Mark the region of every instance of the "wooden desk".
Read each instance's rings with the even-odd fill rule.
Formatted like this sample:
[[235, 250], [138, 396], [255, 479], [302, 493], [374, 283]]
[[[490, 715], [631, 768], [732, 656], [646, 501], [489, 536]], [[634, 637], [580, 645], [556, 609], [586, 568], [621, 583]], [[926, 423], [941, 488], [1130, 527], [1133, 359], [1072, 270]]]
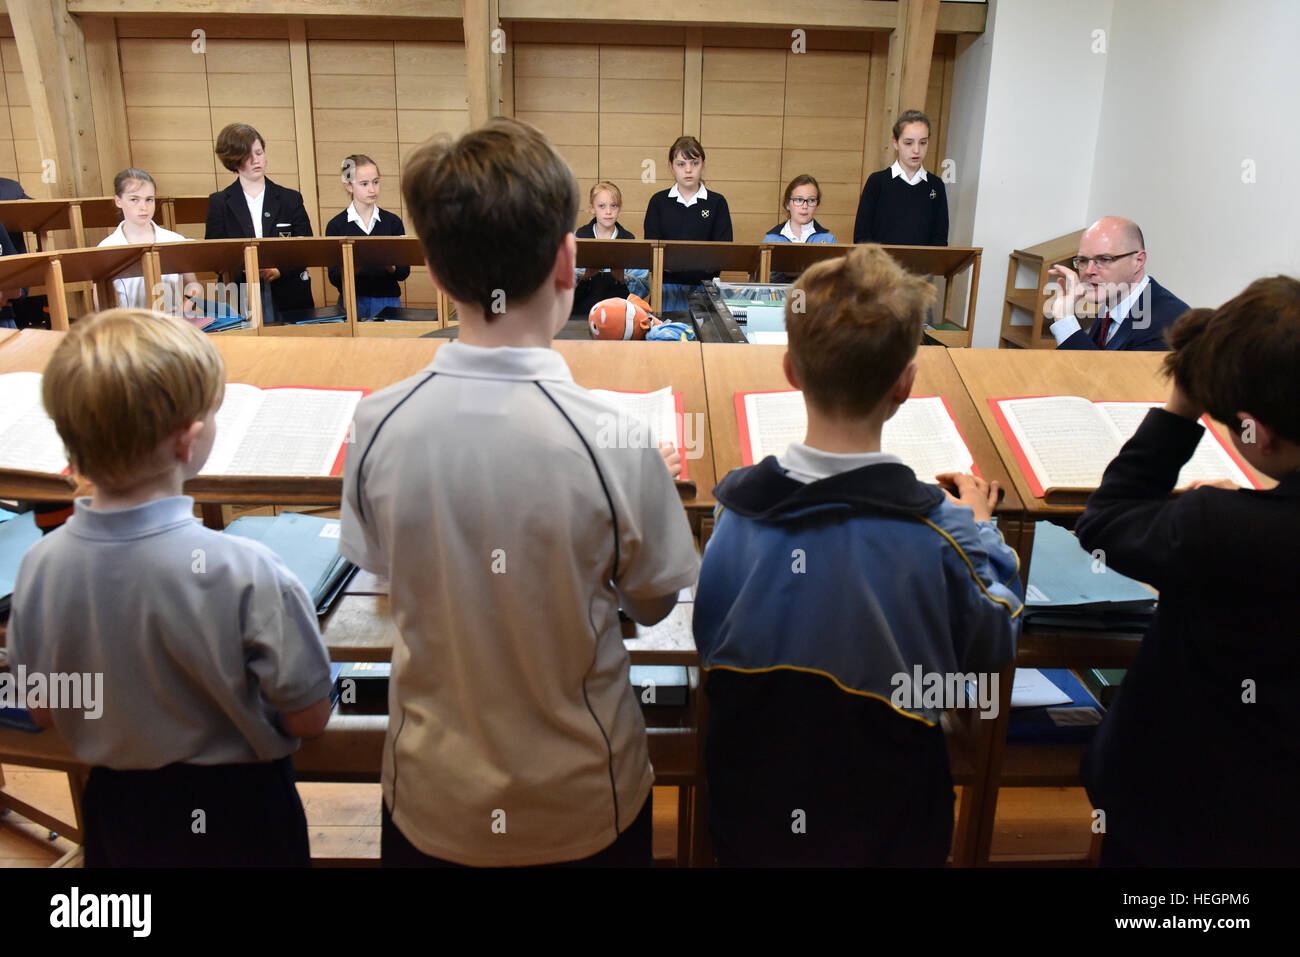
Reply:
[[[708, 393], [715, 466], [720, 478], [742, 464], [738, 423], [734, 397], [736, 392], [790, 390], [781, 365], [787, 347], [776, 345], [750, 345], [740, 349], [722, 344], [705, 343], [701, 347]], [[1000, 521], [1017, 522], [1023, 511], [1022, 500], [1003, 461], [954, 367], [952, 358], [963, 353], [936, 346], [922, 347], [917, 351], [918, 373], [913, 389], [914, 396], [941, 395], [947, 400], [959, 428], [983, 477], [998, 481], [1006, 494], [998, 510]], [[1016, 541], [1008, 534], [1007, 539], [1014, 547]]]
[[[1166, 401], [1170, 388], [1160, 371], [1165, 352], [1112, 352], [979, 349], [954, 351], [951, 357], [960, 378], [970, 396], [997, 451], [1010, 470], [1028, 520], [1056, 518], [1065, 520], [1083, 513], [1083, 504], [1052, 504], [1033, 495], [989, 403], [990, 398], [1051, 395], [1076, 395], [1095, 401]], [[1276, 482], [1248, 467], [1249, 473], [1265, 487], [1273, 487]], [[1214, 422], [1215, 431], [1231, 447], [1226, 428]], [[1022, 557], [1027, 565], [1028, 551]]]
[[[216, 337], [212, 339], [226, 362], [227, 380], [261, 387], [300, 386], [378, 390], [411, 375], [428, 365], [446, 339], [397, 340], [361, 338], [323, 340]], [[698, 343], [563, 341], [554, 344], [571, 368], [578, 383], [587, 387], [647, 391], [668, 386], [683, 394], [687, 445], [682, 455], [699, 454], [687, 460], [691, 484], [679, 483], [684, 505], [695, 522], [712, 508], [715, 477], [702, 366]], [[339, 505], [342, 477], [249, 477], [195, 477], [184, 488], [201, 504]], [[23, 330], [9, 337], [0, 355], [0, 372], [42, 371], [64, 333], [45, 330]], [[62, 477], [10, 472], [0, 482], [0, 496], [59, 501], [72, 499], [76, 489]]]
[[[53, 248], [52, 235], [54, 231], [71, 229], [70, 203], [66, 200], [11, 200], [0, 202], [0, 221], [9, 233], [30, 233], [38, 236], [40, 248], [47, 251]], [[28, 251], [35, 252], [35, 248]]]
[[[891, 246], [882, 247], [906, 269], [917, 274], [942, 276], [945, 280], [940, 316], [943, 322], [958, 325], [950, 314], [953, 282], [956, 276], [967, 269], [971, 269], [971, 283], [967, 303], [967, 313], [965, 325], [956, 329], [927, 328], [927, 333], [949, 347], [970, 347], [973, 330], [973, 320], [977, 297], [982, 247]], [[791, 274], [799, 273], [816, 262], [845, 255], [853, 248], [853, 244], [810, 244], [777, 243], [769, 245], [770, 251], [762, 281], [770, 281], [771, 272]]]

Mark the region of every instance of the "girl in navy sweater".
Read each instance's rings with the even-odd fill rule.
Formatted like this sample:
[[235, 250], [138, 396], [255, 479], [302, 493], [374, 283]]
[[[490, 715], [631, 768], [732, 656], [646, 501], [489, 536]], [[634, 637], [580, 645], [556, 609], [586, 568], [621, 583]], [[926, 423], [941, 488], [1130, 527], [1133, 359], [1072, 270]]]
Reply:
[[[710, 241], [732, 242], [733, 232], [728, 205], [722, 194], [708, 190], [704, 183], [705, 150], [694, 136], [681, 136], [673, 143], [668, 152], [676, 185], [652, 195], [645, 214], [644, 231], [646, 239]], [[689, 289], [696, 284], [716, 276], [716, 272], [693, 271], [664, 274], [664, 311], [686, 308]]]
[[871, 242], [889, 245], [913, 245], [948, 246], [949, 219], [945, 187], [941, 177], [928, 175], [922, 164], [928, 149], [931, 125], [928, 117], [920, 111], [908, 110], [900, 116], [893, 128], [893, 143], [898, 159], [888, 168], [871, 174], [863, 189], [855, 221], [853, 239], [855, 243]]
[[[326, 236], [401, 236], [405, 234], [404, 226], [398, 215], [377, 206], [380, 188], [380, 175], [375, 161], [364, 154], [353, 154], [342, 162], [342, 178], [344, 187], [353, 198], [349, 207], [330, 220], [325, 229]], [[410, 265], [367, 266], [357, 270], [355, 279], [358, 320], [372, 318], [385, 307], [402, 307], [400, 283], [410, 275]], [[328, 270], [329, 281], [342, 292], [341, 268], [333, 267]]]

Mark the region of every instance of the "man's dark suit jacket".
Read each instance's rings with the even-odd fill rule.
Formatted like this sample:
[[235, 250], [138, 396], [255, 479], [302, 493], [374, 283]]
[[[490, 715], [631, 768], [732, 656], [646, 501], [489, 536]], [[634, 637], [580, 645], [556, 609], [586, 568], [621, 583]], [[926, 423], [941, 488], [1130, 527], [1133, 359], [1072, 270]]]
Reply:
[[[1169, 349], [1163, 337], [1168, 327], [1190, 308], [1187, 304], [1151, 278], [1147, 288], [1105, 346], [1105, 351], [1161, 351]], [[1058, 349], [1081, 350], [1101, 350], [1094, 338], [1099, 326], [1099, 320], [1095, 320], [1089, 331], [1079, 330], [1058, 345]]]
[[[18, 181], [6, 178], [0, 178], [0, 201], [27, 200], [32, 200]], [[21, 232], [11, 235], [12, 245], [18, 254], [26, 253], [25, 240]]]
[[[262, 237], [271, 238], [284, 234], [295, 236], [313, 236], [311, 226], [300, 192], [277, 185], [268, 179], [264, 185]], [[228, 188], [210, 195], [205, 235], [205, 239], [251, 238], [255, 236], [250, 212], [238, 178]], [[281, 277], [270, 284], [273, 300], [279, 311], [314, 308], [310, 280], [301, 279], [304, 267], [280, 267]], [[234, 276], [235, 281], [244, 282], [242, 271]]]
[[1132, 863], [1186, 866], [1294, 865], [1300, 848], [1300, 819], [1294, 806], [1300, 783], [1300, 591], [1297, 587], [1296, 542], [1300, 540], [1300, 472], [1293, 472], [1270, 491], [1199, 488], [1171, 498], [1170, 492], [1205, 431], [1197, 424], [1160, 409], [1152, 410], [1104, 474], [1075, 529], [1082, 549], [1103, 551], [1106, 567], [1150, 584], [1161, 592], [1155, 617], [1089, 750], [1082, 772], [1093, 806], [1106, 812], [1106, 841], [1117, 840]]

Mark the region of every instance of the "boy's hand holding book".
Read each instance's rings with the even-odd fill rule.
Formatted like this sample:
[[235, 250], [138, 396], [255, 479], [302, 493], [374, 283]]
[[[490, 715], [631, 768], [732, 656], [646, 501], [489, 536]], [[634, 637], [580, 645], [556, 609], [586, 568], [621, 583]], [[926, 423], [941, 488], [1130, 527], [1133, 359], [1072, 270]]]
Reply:
[[680, 477], [682, 470], [682, 460], [680, 451], [671, 443], [665, 442], [659, 442], [659, 450], [674, 481]]
[[948, 499], [955, 504], [971, 508], [976, 521], [987, 521], [991, 519], [998, 499], [999, 486], [996, 480], [990, 483], [975, 475], [954, 472], [937, 475], [936, 478]]

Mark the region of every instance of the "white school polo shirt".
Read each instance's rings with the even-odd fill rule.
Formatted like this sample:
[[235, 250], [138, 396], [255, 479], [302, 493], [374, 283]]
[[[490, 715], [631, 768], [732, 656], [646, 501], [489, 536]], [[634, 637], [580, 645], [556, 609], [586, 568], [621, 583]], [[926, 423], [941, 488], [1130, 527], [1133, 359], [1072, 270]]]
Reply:
[[605, 849], [635, 819], [653, 785], [643, 719], [629, 676], [611, 576], [626, 595], [643, 600], [673, 593], [697, 580], [699, 562], [681, 502], [657, 448], [612, 447], [614, 410], [574, 383], [561, 355], [549, 349], [481, 348], [450, 342], [424, 371], [365, 399], [359, 404], [345, 468], [340, 553], [390, 580], [391, 608], [397, 626], [383, 766], [383, 795], [398, 828], [423, 853], [469, 865], [527, 865], [578, 859]]
[[[125, 308], [155, 309], [155, 302], [142, 277], [126, 277], [113, 280], [118, 307]], [[172, 314], [179, 314], [184, 304], [183, 278], [181, 274], [165, 274], [161, 279], [169, 288], [164, 294], [170, 298]], [[190, 241], [188, 237], [150, 223], [154, 226], [154, 243], [168, 243]], [[119, 224], [116, 230], [99, 243], [99, 247], [110, 246], [123, 246], [129, 244], [124, 234], [123, 224]]]
[[102, 713], [98, 719], [65, 707], [53, 709], [54, 726], [82, 762], [121, 770], [158, 768], [176, 762], [207, 765], [276, 760], [297, 750], [298, 740], [282, 733], [274, 722], [277, 713], [300, 711], [330, 694], [329, 662], [306, 591], [275, 554], [259, 543], [207, 529], [193, 516], [193, 498], [178, 495], [122, 510], [93, 510], [87, 497], [76, 499], [73, 517], [34, 545], [24, 557], [17, 576], [7, 637], [13, 666], [25, 665], [28, 672], [102, 674]]

